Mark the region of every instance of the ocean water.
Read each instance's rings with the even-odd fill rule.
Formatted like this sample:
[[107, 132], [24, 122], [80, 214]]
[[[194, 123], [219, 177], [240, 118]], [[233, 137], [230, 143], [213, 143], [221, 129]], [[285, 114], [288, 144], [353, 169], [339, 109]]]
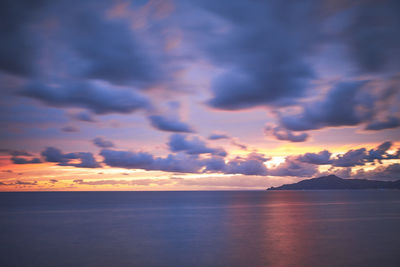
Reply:
[[0, 193], [0, 266], [93, 266], [97, 267], [106, 266], [267, 266], [400, 266], [400, 191], [367, 190], [363, 191], [291, 191], [217, 192], [52, 192], [30, 193]]

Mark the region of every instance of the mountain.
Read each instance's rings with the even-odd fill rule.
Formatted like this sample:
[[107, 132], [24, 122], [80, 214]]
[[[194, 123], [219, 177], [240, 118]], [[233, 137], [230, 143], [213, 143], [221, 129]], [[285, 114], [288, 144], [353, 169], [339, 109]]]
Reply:
[[344, 189], [400, 189], [400, 180], [394, 181], [381, 181], [361, 179], [343, 179], [338, 177], [334, 175], [330, 175], [317, 178], [303, 180], [297, 183], [291, 184], [287, 184], [277, 187], [271, 187], [266, 190], [321, 190]]

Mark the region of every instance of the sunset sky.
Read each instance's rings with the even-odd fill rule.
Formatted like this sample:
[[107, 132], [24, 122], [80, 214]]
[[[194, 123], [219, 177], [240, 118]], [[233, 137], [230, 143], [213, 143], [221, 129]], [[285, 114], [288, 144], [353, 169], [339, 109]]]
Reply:
[[260, 189], [333, 173], [343, 178], [360, 178], [382, 180], [400, 180], [400, 1], [371, 0], [249, 1], [170, 0], [94, 1], [2, 0], [0, 4], [1, 23], [0, 30], [0, 191], [75, 190], [236, 190]]

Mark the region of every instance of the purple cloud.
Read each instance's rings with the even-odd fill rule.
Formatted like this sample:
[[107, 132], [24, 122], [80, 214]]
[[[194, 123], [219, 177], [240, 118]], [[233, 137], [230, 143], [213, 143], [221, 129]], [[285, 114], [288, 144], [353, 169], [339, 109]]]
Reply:
[[[59, 166], [70, 166], [84, 168], [97, 168], [102, 167], [94, 158], [92, 153], [88, 152], [82, 152], [68, 153], [64, 154], [60, 149], [52, 147], [47, 147], [41, 154], [47, 162], [51, 162], [58, 163]], [[81, 162], [77, 163], [73, 162], [72, 160], [78, 160]]]
[[114, 147], [114, 144], [110, 141], [106, 140], [102, 137], [97, 137], [92, 140], [93, 144], [94, 144], [99, 147], [102, 148], [107, 148]]
[[178, 132], [191, 133], [195, 131], [186, 123], [182, 122], [177, 119], [171, 118], [165, 116], [159, 115], [151, 115], [153, 116], [149, 116], [150, 121], [152, 126], [157, 129], [162, 131], [173, 132]]
[[182, 151], [186, 153], [194, 155], [203, 154], [210, 154], [224, 157], [228, 154], [224, 149], [220, 148], [212, 148], [207, 146], [205, 142], [196, 137], [190, 139], [186, 136], [181, 134], [174, 134], [171, 135], [168, 143], [169, 147], [172, 152], [178, 152]]

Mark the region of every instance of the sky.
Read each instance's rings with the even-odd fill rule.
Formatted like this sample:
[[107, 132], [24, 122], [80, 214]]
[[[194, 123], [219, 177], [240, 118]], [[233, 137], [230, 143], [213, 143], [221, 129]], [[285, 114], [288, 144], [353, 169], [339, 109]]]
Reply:
[[257, 190], [330, 174], [345, 178], [400, 180], [400, 2], [380, 0], [322, 0], [256, 1], [162, 0], [56, 1], [2, 0], [0, 4], [0, 174], [0, 191], [95, 190]]

